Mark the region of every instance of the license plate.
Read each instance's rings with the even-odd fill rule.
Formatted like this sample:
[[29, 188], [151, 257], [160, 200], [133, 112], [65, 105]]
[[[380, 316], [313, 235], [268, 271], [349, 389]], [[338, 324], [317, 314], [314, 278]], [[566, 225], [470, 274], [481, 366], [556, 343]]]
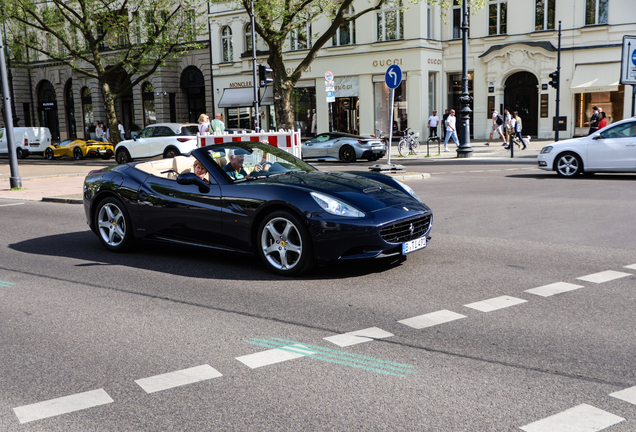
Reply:
[[102, 151], [98, 149], [97, 152], [97, 154], [100, 154], [101, 152]]
[[407, 254], [420, 249], [425, 248], [427, 244], [427, 240], [426, 236], [422, 237], [414, 240], [403, 243], [402, 250], [402, 254]]

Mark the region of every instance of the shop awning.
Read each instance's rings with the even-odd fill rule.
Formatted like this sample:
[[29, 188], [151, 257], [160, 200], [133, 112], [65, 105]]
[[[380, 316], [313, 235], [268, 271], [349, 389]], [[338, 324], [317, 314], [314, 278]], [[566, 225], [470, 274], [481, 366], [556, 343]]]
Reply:
[[[247, 87], [245, 88], [233, 88], [225, 89], [219, 102], [218, 106], [222, 108], [249, 107], [253, 106], [254, 97], [253, 88], [251, 87]], [[260, 103], [260, 105], [274, 105], [273, 92], [271, 87], [267, 87]], [[259, 94], [263, 94], [262, 89]]]
[[570, 88], [572, 92], [577, 93], [605, 92], [618, 90], [620, 71], [620, 63], [606, 63], [604, 64], [589, 64], [577, 65], [574, 74]]

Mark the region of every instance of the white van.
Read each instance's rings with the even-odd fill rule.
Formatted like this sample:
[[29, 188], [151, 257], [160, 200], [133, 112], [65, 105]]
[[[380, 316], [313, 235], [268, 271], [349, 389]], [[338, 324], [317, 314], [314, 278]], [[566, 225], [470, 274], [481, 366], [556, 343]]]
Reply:
[[[45, 149], [52, 144], [51, 139], [51, 134], [48, 128], [42, 127], [14, 127], [14, 131], [17, 159], [25, 158], [32, 154], [36, 154], [43, 155]], [[8, 154], [8, 142], [6, 128], [0, 128], [0, 155], [4, 154]]]

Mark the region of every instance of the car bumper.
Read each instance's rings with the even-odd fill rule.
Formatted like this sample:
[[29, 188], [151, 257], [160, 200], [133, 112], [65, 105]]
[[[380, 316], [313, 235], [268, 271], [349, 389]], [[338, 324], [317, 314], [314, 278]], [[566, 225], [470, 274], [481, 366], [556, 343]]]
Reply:
[[360, 157], [361, 158], [366, 158], [375, 157], [380, 158], [384, 156], [386, 152], [386, 151], [382, 149], [383, 150], [368, 150], [364, 151]]
[[95, 149], [89, 149], [87, 152], [86, 156], [97, 157], [102, 157], [107, 156], [111, 157], [115, 154], [114, 153], [112, 149], [101, 150]]
[[540, 154], [537, 160], [538, 168], [544, 170], [552, 171], [553, 169], [553, 158], [548, 155], [550, 154]]
[[[309, 218], [309, 226], [314, 242], [315, 259], [319, 263], [388, 257], [402, 254], [402, 249], [404, 242], [428, 236], [432, 227], [432, 215], [431, 211], [423, 212], [406, 212], [402, 209], [390, 208], [376, 212], [364, 218], [358, 219], [351, 219], [326, 216], [322, 218]], [[406, 230], [403, 236], [394, 237], [393, 228]], [[413, 234], [409, 231], [410, 226], [414, 226]]]

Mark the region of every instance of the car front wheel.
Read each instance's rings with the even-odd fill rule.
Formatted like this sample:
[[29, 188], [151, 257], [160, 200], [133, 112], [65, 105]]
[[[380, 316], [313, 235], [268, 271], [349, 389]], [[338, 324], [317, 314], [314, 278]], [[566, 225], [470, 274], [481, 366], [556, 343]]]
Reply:
[[131, 157], [126, 149], [119, 149], [116, 154], [116, 160], [118, 164], [125, 164], [131, 161]]
[[565, 177], [572, 177], [577, 175], [581, 173], [583, 169], [583, 165], [580, 157], [572, 153], [566, 153], [559, 156], [556, 162], [556, 171], [558, 175]]
[[54, 158], [54, 154], [52, 149], [51, 148], [47, 148], [45, 151], [45, 155], [46, 159], [51, 160], [55, 159]]
[[129, 248], [132, 241], [132, 228], [129, 217], [123, 204], [119, 199], [109, 197], [100, 202], [96, 210], [94, 223], [96, 231], [101, 242], [108, 250], [115, 252], [122, 252]]
[[257, 235], [257, 245], [258, 253], [265, 265], [275, 273], [286, 276], [297, 275], [310, 269], [313, 264], [312, 247], [308, 232], [301, 222], [293, 215], [284, 211], [278, 211], [267, 216], [260, 224]]

